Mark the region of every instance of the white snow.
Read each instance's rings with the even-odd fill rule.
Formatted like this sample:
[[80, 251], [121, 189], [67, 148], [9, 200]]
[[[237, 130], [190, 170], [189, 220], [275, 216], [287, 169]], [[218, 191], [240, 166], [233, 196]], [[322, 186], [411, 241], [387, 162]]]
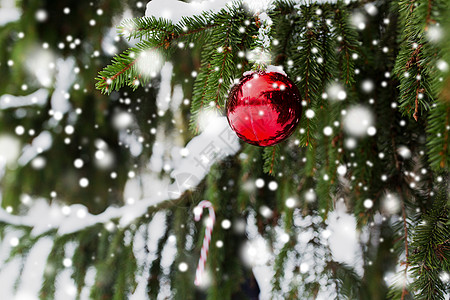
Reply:
[[7, 260], [9, 257], [13, 246], [17, 246], [23, 234], [21, 231], [11, 228], [7, 228], [4, 233], [4, 235], [2, 239], [2, 243], [0, 245], [0, 271], [7, 264]]
[[170, 237], [169, 235], [168, 241], [165, 245], [161, 253], [161, 258], [160, 265], [162, 269], [162, 274], [166, 275], [167, 277], [170, 273], [170, 268], [174, 261], [176, 256], [177, 251], [176, 246], [176, 240], [175, 236], [171, 235]]
[[[166, 229], [166, 216], [165, 212], [157, 212], [153, 217], [147, 228], [145, 228], [145, 225], [141, 227], [135, 237], [133, 249], [138, 265], [142, 267], [141, 272], [136, 276], [137, 286], [132, 295], [130, 295], [128, 299], [133, 300], [138, 300], [147, 299], [147, 287], [149, 271], [153, 261], [157, 258], [157, 248], [158, 242], [162, 237]], [[148, 253], [146, 252], [145, 247], [146, 240], [147, 244]]]
[[[189, 151], [189, 156], [181, 158], [175, 169], [171, 174], [172, 177], [176, 178], [182, 174], [190, 174], [194, 180], [189, 184], [196, 186], [207, 173], [213, 163], [220, 160], [229, 155], [233, 155], [238, 151], [240, 147], [238, 139], [234, 132], [231, 130], [225, 117], [217, 117], [200, 135], [193, 138], [186, 147]], [[180, 193], [187, 189], [183, 182], [175, 182], [176, 186], [180, 189]]]
[[25, 145], [22, 150], [22, 153], [18, 160], [18, 163], [23, 166], [33, 159], [38, 155], [43, 152], [49, 149], [53, 142], [52, 134], [48, 131], [43, 131], [36, 137], [32, 140], [31, 144]]
[[[73, 233], [98, 223], [109, 224], [112, 219], [119, 219], [119, 226], [126, 226], [145, 213], [149, 207], [177, 198], [188, 189], [195, 188], [206, 175], [213, 164], [229, 155], [234, 155], [240, 148], [239, 141], [235, 134], [229, 127], [225, 117], [204, 111], [206, 118], [201, 127], [201, 134], [195, 137], [183, 148], [178, 147], [175, 140], [176, 135], [160, 138], [161, 145], [156, 144], [152, 158], [159, 172], [169, 164], [170, 175], [175, 181], [171, 185], [166, 177], [162, 179], [155, 174], [139, 174], [134, 178], [129, 179], [124, 192], [125, 199], [134, 198], [122, 207], [110, 207], [98, 215], [91, 215], [85, 206], [77, 204], [62, 208], [55, 200], [50, 204], [45, 200], [33, 199], [34, 204], [25, 216], [12, 215], [0, 208], [0, 220], [11, 224], [32, 227], [32, 235], [36, 236], [54, 228], [58, 228], [58, 235]], [[142, 273], [138, 279], [138, 285], [130, 299], [140, 300], [145, 298], [148, 271], [154, 258], [157, 243], [164, 233], [166, 216], [164, 212], [157, 212], [148, 226], [149, 238], [147, 245], [150, 253], [146, 253], [144, 249], [146, 231], [142, 230], [135, 237], [133, 250], [140, 266], [144, 266]], [[207, 1], [200, 3], [188, 3], [172, 0], [153, 0], [147, 4], [146, 15], [169, 18], [176, 23], [184, 16], [199, 15], [204, 9], [216, 12], [231, 2], [223, 0]], [[272, 268], [261, 263], [273, 264], [273, 253], [268, 249], [262, 253], [260, 245], [264, 241], [257, 231], [255, 226], [248, 226], [247, 233], [251, 242], [244, 253], [251, 258], [250, 263], [261, 288], [261, 299], [267, 299], [271, 289], [270, 279], [273, 275]], [[71, 110], [68, 92], [75, 78], [74, 72], [75, 62], [70, 59], [64, 60], [60, 59], [57, 63], [57, 76], [55, 88], [51, 101], [53, 112], [59, 114], [57, 119]], [[25, 267], [29, 276], [22, 278], [21, 289], [16, 299], [36, 299], [38, 281], [31, 283], [33, 274], [40, 274], [51, 247], [51, 240], [44, 238], [35, 245]], [[330, 216], [329, 231], [335, 230], [338, 238], [346, 238], [345, 251], [355, 250], [352, 258], [355, 266], [358, 256], [357, 236], [354, 218], [338, 208], [334, 219]], [[170, 85], [172, 66], [169, 62], [163, 66], [161, 89], [158, 96], [158, 107], [163, 113], [169, 108], [175, 112], [181, 103], [183, 96], [181, 87], [175, 88], [171, 98]], [[19, 164], [26, 164], [42, 152], [50, 148], [52, 144], [52, 135], [44, 130], [30, 144], [25, 146], [19, 159]], [[33, 94], [5, 102], [5, 95], [0, 98], [0, 108], [12, 107], [37, 104], [44, 105], [48, 96], [48, 90], [40, 89]], [[4, 295], [7, 299], [14, 299], [14, 295], [9, 295], [19, 269], [19, 259], [15, 259], [3, 266], [0, 272], [0, 281], [7, 290]], [[57, 297], [64, 299], [74, 298], [74, 282], [70, 277], [72, 270], [66, 269], [57, 278]], [[118, 122], [123, 134], [119, 139], [130, 145], [130, 152], [136, 156], [142, 152], [142, 144], [136, 135], [125, 135], [128, 127], [133, 125], [134, 120], [125, 119]], [[166, 245], [164, 257], [162, 264], [167, 274], [169, 266], [173, 263], [174, 247]], [[333, 240], [331, 234], [330, 241], [334, 248], [332, 256], [348, 263], [348, 255], [343, 255], [344, 250], [336, 245], [341, 243]], [[288, 261], [297, 263], [306, 275], [312, 268], [311, 262], [303, 261], [295, 262], [291, 256]], [[96, 270], [90, 269], [85, 279], [92, 285]], [[269, 66], [266, 72], [276, 72], [286, 75], [283, 70], [275, 66]], [[248, 3], [268, 5], [272, 1], [244, 1]], [[40, 258], [36, 269], [31, 270], [31, 264]], [[165, 150], [170, 148], [173, 150], [167, 158]], [[305, 244], [309, 241], [308, 236], [301, 236]], [[261, 14], [261, 19], [267, 19], [267, 15]], [[84, 295], [88, 296], [88, 290], [83, 289]], [[180, 155], [180, 149], [184, 149], [184, 155]], [[239, 226], [238, 222], [233, 222], [234, 227]], [[5, 247], [5, 253], [9, 251], [10, 247]], [[0, 24], [2, 20], [0, 8]], [[169, 287], [165, 283], [164, 290]], [[306, 256], [301, 259], [311, 258]]]
[[[242, 1], [244, 3], [244, 7], [254, 14], [260, 13], [260, 18], [262, 21], [266, 19], [265, 18], [261, 16], [264, 15], [266, 11], [267, 11], [273, 6], [274, 0], [246, 0]], [[268, 18], [267, 14], [266, 15]]]
[[278, 66], [270, 65], [266, 67], [265, 72], [270, 73], [279, 73], [285, 76], [287, 76], [287, 75], [284, 71], [282, 66]]
[[[171, 175], [176, 181], [166, 189], [162, 188], [168, 184], [160, 186], [161, 190], [159, 194], [150, 192], [151, 188], [163, 184], [164, 181], [155, 181], [149, 186], [148, 197], [122, 207], [108, 207], [103, 213], [96, 215], [89, 214], [83, 205], [75, 204], [70, 206], [70, 211], [67, 216], [57, 213], [51, 213], [59, 210], [59, 206], [54, 202], [50, 205], [42, 201], [30, 210], [29, 214], [22, 216], [12, 215], [0, 208], [0, 220], [15, 225], [22, 225], [34, 228], [31, 234], [38, 235], [52, 228], [58, 228], [58, 235], [69, 234], [98, 223], [106, 223], [114, 218], [120, 218], [120, 226], [125, 226], [145, 213], [148, 207], [152, 206], [164, 201], [178, 198], [183, 192], [196, 186], [204, 178], [212, 164], [222, 159], [226, 156], [235, 154], [241, 148], [235, 134], [229, 127], [225, 117], [218, 117], [205, 131], [191, 140], [186, 146], [190, 154], [180, 159]], [[186, 173], [191, 180], [186, 180]], [[43, 219], [43, 215], [48, 216]]]
[[119, 133], [119, 141], [123, 144], [128, 146], [131, 155], [135, 157], [139, 156], [142, 153], [143, 147], [142, 143], [139, 141], [139, 137], [135, 134], [137, 132], [133, 132], [130, 134], [125, 130], [121, 130]]
[[163, 66], [160, 73], [161, 75], [161, 79], [159, 88], [156, 101], [158, 109], [158, 114], [161, 115], [165, 113], [169, 107], [171, 100], [171, 92], [172, 94], [171, 82], [173, 70], [173, 66], [171, 62], [166, 62]]
[[[14, 298], [14, 288], [15, 282], [19, 275], [20, 270], [22, 263], [22, 258], [19, 256], [14, 258], [6, 264], [1, 267], [0, 272], [0, 276], [1, 290], [2, 294], [1, 295], [3, 299], [12, 299], [17, 300], [28, 299], [26, 298]], [[38, 298], [33, 298], [36, 299]]]
[[64, 217], [61, 206], [56, 201], [49, 206], [48, 201], [44, 199], [33, 199], [33, 205], [28, 212], [27, 217], [34, 220], [32, 232], [33, 236], [37, 236], [49, 230], [57, 227], [62, 221]]
[[262, 47], [258, 47], [248, 52], [246, 56], [248, 60], [254, 63], [258, 64], [267, 65], [273, 60], [272, 57], [271, 53], [266, 49], [260, 48]]
[[249, 241], [245, 244], [241, 250], [241, 258], [244, 263], [250, 267], [260, 266], [264, 265], [272, 258], [272, 254], [269, 250], [269, 247], [266, 240], [260, 236], [258, 236], [253, 239]]
[[[191, 17], [200, 14], [205, 11], [209, 11], [216, 13], [227, 6], [235, 2], [237, 3], [242, 2], [249, 11], [255, 14], [265, 12], [270, 9], [274, 1], [272, 0], [244, 0], [240, 1], [226, 0], [212, 0], [198, 1], [184, 2], [177, 0], [153, 0], [148, 2], [146, 9], [145, 16], [149, 17], [153, 16], [157, 18], [163, 18], [171, 20], [173, 23], [177, 23], [181, 21], [183, 17]], [[336, 3], [338, 0], [318, 0], [314, 1], [299, 0], [295, 1], [300, 5], [307, 5], [311, 3]], [[346, 2], [351, 2], [347, 0]]]
[[[75, 60], [71, 57], [65, 59], [58, 59], [56, 64], [58, 72], [57, 77], [56, 75], [55, 89], [52, 95], [51, 102], [51, 106], [54, 113], [54, 117], [57, 121], [63, 115], [68, 112], [71, 107], [69, 99], [69, 89], [72, 85], [75, 79], [75, 74], [74, 70], [75, 66]], [[60, 114], [60, 117], [57, 115]]]
[[95, 277], [97, 272], [96, 271], [95, 267], [92, 266], [87, 269], [85, 279], [85, 285], [82, 290], [80, 295], [80, 299], [90, 299], [90, 291], [92, 287], [95, 283]]
[[183, 95], [184, 97], [182, 86], [179, 84], [178, 84], [174, 86], [171, 100], [170, 107], [171, 111], [175, 114], [174, 115], [180, 114], [180, 118], [181, 116], [179, 108], [183, 100]]
[[196, 15], [200, 15], [202, 12], [207, 11], [217, 12], [226, 7], [226, 5], [233, 3], [231, 0], [214, 0], [199, 2], [195, 1], [190, 3], [183, 2], [176, 0], [153, 0], [148, 3], [146, 9], [145, 16], [149, 17], [153, 16], [157, 18], [161, 18], [170, 19], [173, 23], [177, 23], [181, 21], [183, 17], [191, 17]]
[[[120, 24], [120, 22], [114, 27], [109, 29], [106, 35], [105, 34], [102, 40], [102, 51], [112, 56], [116, 54], [117, 54], [118, 50], [115, 44], [117, 36], [117, 31], [116, 27]], [[113, 24], [115, 23], [113, 20]]]
[[55, 295], [55, 299], [60, 299], [69, 300], [76, 299], [76, 293], [77, 291], [75, 283], [71, 276], [72, 276], [73, 270], [69, 269], [66, 269], [61, 272], [57, 276], [55, 284], [56, 288]]
[[[211, 0], [183, 2], [176, 0], [153, 0], [148, 2], [145, 15], [148, 16], [153, 16], [157, 18], [164, 18], [172, 20], [174, 23], [178, 23], [183, 17], [189, 17], [200, 14], [204, 11], [211, 11], [215, 13], [226, 7], [234, 2], [238, 3], [241, 2], [251, 12], [255, 14], [268, 11], [272, 6], [275, 1], [273, 0], [243, 0], [239, 1], [225, 0]], [[295, 2], [299, 5], [308, 5], [312, 3], [336, 3], [338, 0], [296, 0]], [[350, 0], [346, 0], [345, 3], [350, 3]]]
[[136, 63], [136, 67], [141, 74], [149, 78], [155, 77], [160, 70], [164, 64], [164, 60], [162, 54], [157, 50], [152, 49], [148, 49], [139, 53], [139, 57]]
[[363, 275], [362, 260], [362, 252], [359, 244], [358, 235], [356, 229], [356, 218], [352, 215], [347, 213], [345, 205], [343, 201], [337, 201], [335, 210], [329, 213], [328, 220], [328, 226], [327, 228], [331, 233], [328, 239], [330, 249], [332, 254], [333, 260], [352, 266], [359, 275]]
[[13, 22], [19, 20], [22, 14], [22, 12], [16, 5], [16, 1], [14, 0], [1, 0], [0, 3], [0, 26], [4, 26], [8, 23]]
[[[50, 237], [45, 237], [38, 240], [34, 245], [27, 256], [22, 274], [20, 278], [20, 283], [18, 287], [18, 294], [27, 294], [35, 299], [38, 299], [39, 292], [42, 284], [42, 280], [47, 261], [48, 256], [53, 246], [53, 241]], [[16, 295], [16, 299], [20, 299], [20, 297]]]
[[7, 134], [3, 134], [1, 135], [0, 136], [0, 179], [1, 179], [3, 172], [1, 171], [3, 164], [11, 164], [15, 163], [16, 160], [20, 153], [20, 141], [15, 137], [11, 135]]
[[29, 49], [26, 54], [25, 66], [30, 74], [33, 74], [38, 81], [42, 86], [47, 88], [51, 86], [53, 78], [55, 71], [55, 64], [56, 56], [48, 49], [44, 49], [38, 46], [34, 46]]
[[[271, 294], [272, 286], [271, 281], [273, 277], [274, 273], [272, 265], [273, 263], [273, 252], [269, 250], [267, 244], [258, 232], [255, 215], [255, 211], [250, 211], [247, 220], [246, 226], [243, 224], [246, 235], [249, 241], [241, 247], [241, 259], [251, 267], [256, 280], [257, 280], [260, 291], [259, 299], [263, 300], [272, 299]], [[240, 222], [234, 222], [235, 230], [240, 226]]]
[[445, 73], [448, 72], [449, 68], [449, 66], [447, 62], [441, 59], [439, 60], [438, 60], [436, 64], [438, 69], [443, 72]]
[[0, 109], [4, 109], [21, 107], [35, 105], [43, 106], [47, 101], [48, 93], [47, 89], [42, 88], [28, 95], [24, 96], [16, 96], [5, 94], [0, 97]]

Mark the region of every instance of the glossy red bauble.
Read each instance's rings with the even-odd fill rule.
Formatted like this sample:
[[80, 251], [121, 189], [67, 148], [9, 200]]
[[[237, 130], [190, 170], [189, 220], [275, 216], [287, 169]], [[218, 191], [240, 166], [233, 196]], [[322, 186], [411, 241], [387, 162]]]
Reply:
[[243, 76], [238, 84], [233, 87], [229, 95], [226, 110], [227, 118], [230, 126], [235, 131], [239, 138], [248, 143], [259, 146], [269, 146], [274, 145], [284, 140], [292, 134], [300, 120], [302, 110], [300, 94], [295, 84], [286, 76], [277, 72], [264, 72], [260, 71], [249, 74]]

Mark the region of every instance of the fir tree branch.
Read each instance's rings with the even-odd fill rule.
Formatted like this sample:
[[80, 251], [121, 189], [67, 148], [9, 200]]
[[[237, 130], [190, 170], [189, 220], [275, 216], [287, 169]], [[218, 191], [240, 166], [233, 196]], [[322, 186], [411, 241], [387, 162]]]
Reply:
[[408, 294], [407, 285], [408, 272], [409, 260], [408, 236], [408, 231], [406, 219], [406, 212], [404, 200], [403, 199], [399, 201], [401, 201], [401, 205], [403, 221], [404, 236], [405, 254], [405, 263], [404, 276], [404, 280], [402, 288], [401, 300], [404, 300], [406, 295]]
[[190, 127], [193, 132], [198, 133], [199, 125], [197, 121], [199, 113], [204, 105], [204, 99], [206, 98], [207, 86], [212, 71], [212, 67], [209, 61], [205, 59], [204, 66], [201, 67], [200, 72], [195, 81], [194, 85], [193, 100], [191, 106], [191, 112], [192, 116], [190, 120]]
[[432, 7], [432, 0], [428, 0], [427, 11], [426, 19], [425, 22], [426, 24], [424, 29], [426, 30], [424, 31], [428, 31], [429, 25], [433, 20], [431, 19]]
[[354, 81], [354, 63], [352, 59], [352, 54], [356, 53], [357, 45], [357, 35], [355, 29], [351, 28], [349, 21], [349, 16], [346, 7], [340, 5], [336, 9], [335, 17], [336, 29], [336, 38], [339, 42], [339, 66], [343, 67], [344, 71], [344, 75], [341, 74], [341, 77], [346, 85], [351, 85]]
[[275, 167], [279, 158], [279, 154], [280, 150], [278, 145], [270, 147], [268, 147], [264, 148], [263, 153], [264, 164], [263, 168], [265, 173], [267, 173], [271, 175], [275, 175], [274, 174]]
[[444, 299], [444, 294], [448, 292], [448, 287], [441, 281], [440, 276], [442, 271], [449, 272], [450, 250], [450, 244], [449, 209], [447, 199], [447, 183], [443, 184], [438, 184], [438, 195], [434, 198], [433, 205], [423, 217], [423, 221], [420, 225], [416, 227], [412, 242], [413, 252], [410, 258], [410, 262], [415, 280], [412, 285], [416, 294], [416, 299]]
[[[202, 32], [206, 32], [211, 29], [217, 26], [216, 24], [208, 24], [203, 27], [184, 30], [178, 26], [171, 26], [172, 32], [166, 29], [161, 29], [160, 19], [148, 18], [149, 25], [154, 25], [149, 29], [138, 28], [136, 32], [147, 32], [148, 40], [140, 42], [134, 47], [127, 50], [123, 53], [115, 56], [112, 61], [112, 65], [107, 66], [103, 70], [99, 72], [99, 76], [96, 78], [97, 82], [96, 87], [104, 93], [110, 93], [114, 90], [118, 90], [125, 85], [129, 85], [135, 89], [140, 85], [135, 81], [138, 79], [144, 81], [149, 80], [135, 67], [141, 58], [140, 54], [145, 51], [150, 50], [157, 50], [162, 49], [167, 52], [174, 41], [185, 40]], [[148, 32], [155, 32], [155, 31], [164, 33], [161, 35], [154, 35], [150, 37]], [[130, 37], [137, 37], [137, 33], [130, 35]], [[201, 42], [201, 39], [197, 39], [197, 44]], [[166, 57], [169, 53], [164, 53]], [[127, 20], [130, 22], [135, 20]], [[163, 24], [167, 24], [166, 20]], [[156, 24], [151, 23], [156, 21]]]

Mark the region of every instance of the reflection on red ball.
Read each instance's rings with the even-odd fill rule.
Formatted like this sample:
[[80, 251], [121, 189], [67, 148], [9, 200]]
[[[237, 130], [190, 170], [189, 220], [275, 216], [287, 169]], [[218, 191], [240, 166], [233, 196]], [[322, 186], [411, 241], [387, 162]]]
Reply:
[[295, 84], [286, 76], [280, 73], [274, 72], [267, 73], [263, 72], [256, 72], [245, 76], [233, 87], [229, 95], [226, 110], [228, 122], [231, 127], [241, 139], [250, 144], [261, 146], [269, 146], [274, 145], [284, 140], [292, 134], [300, 120], [302, 111], [300, 94]]

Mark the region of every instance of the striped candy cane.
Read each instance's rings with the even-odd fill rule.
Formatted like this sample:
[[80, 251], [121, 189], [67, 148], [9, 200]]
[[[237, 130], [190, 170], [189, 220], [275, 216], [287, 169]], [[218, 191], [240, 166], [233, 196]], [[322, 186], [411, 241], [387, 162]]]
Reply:
[[215, 221], [215, 214], [214, 209], [210, 201], [202, 200], [194, 210], [195, 220], [198, 222], [201, 218], [204, 208], [208, 208], [209, 212], [209, 219], [205, 230], [205, 234], [201, 251], [201, 253], [196, 271], [196, 275], [194, 283], [198, 286], [202, 283], [202, 278], [204, 271], [205, 265], [207, 258], [209, 247], [211, 240], [211, 236], [213, 228]]

